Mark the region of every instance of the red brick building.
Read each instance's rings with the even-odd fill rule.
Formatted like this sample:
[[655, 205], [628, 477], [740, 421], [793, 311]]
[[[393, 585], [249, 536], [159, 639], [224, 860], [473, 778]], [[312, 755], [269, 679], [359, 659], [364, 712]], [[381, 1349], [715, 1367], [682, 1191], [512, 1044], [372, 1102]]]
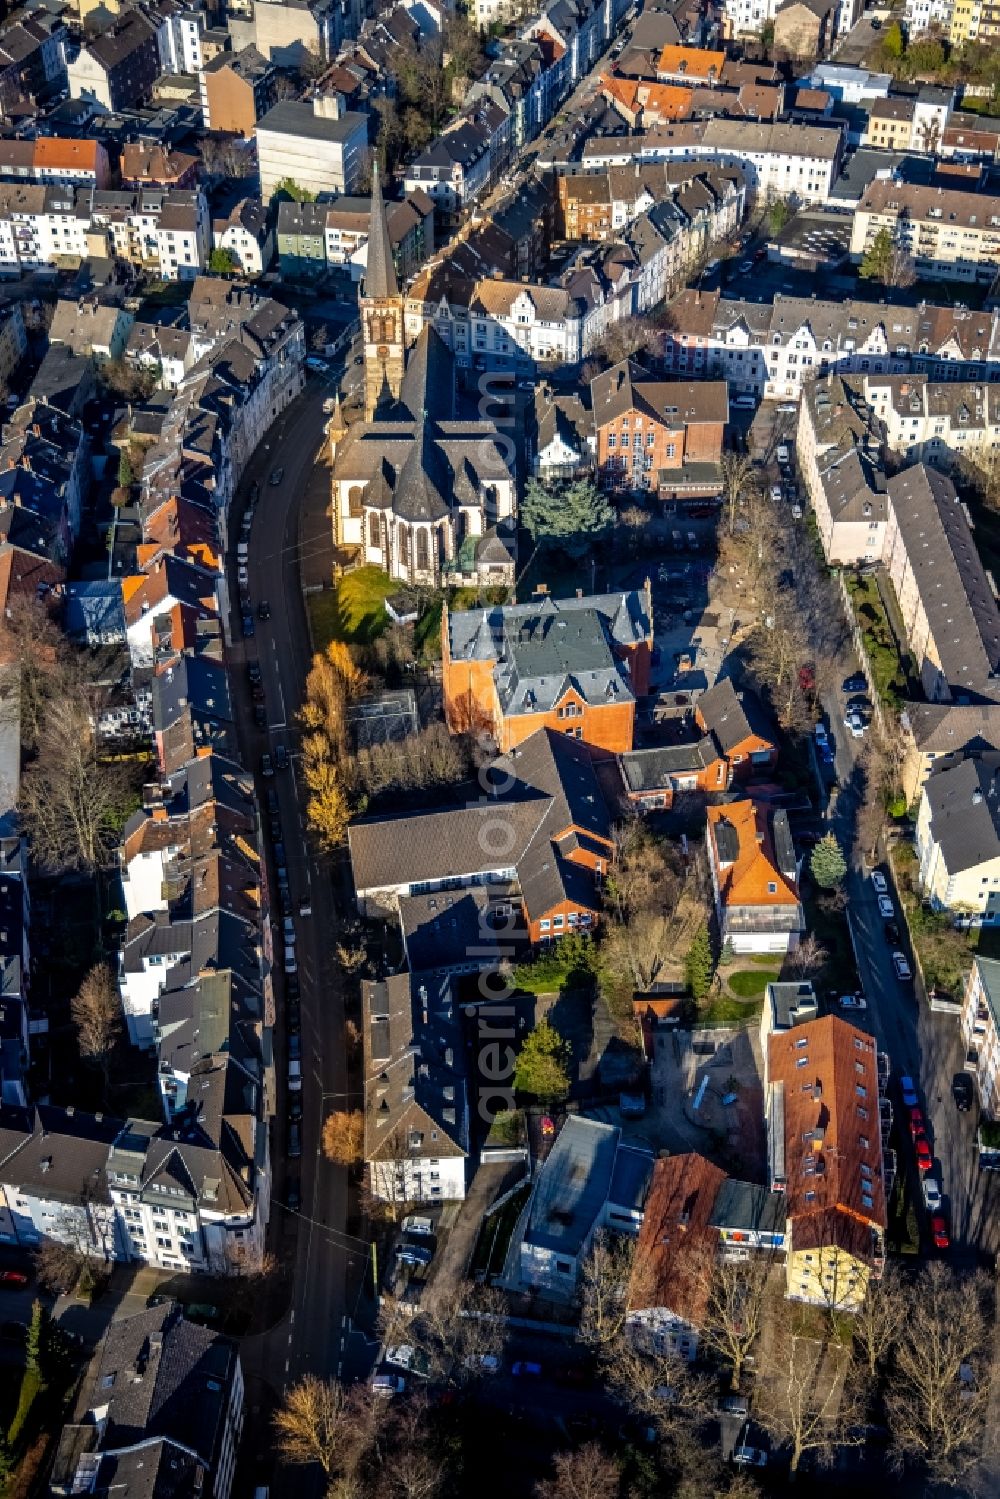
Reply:
[[655, 493], [665, 498], [695, 498], [718, 494], [721, 486], [721, 458], [725, 425], [729, 420], [728, 391], [726, 381], [687, 382], [654, 380], [635, 362], [627, 359], [591, 382], [591, 399], [596, 441], [596, 460], [599, 483], [607, 489]]
[[502, 751], [509, 752], [545, 726], [606, 754], [623, 753], [632, 749], [637, 699], [648, 694], [653, 635], [651, 589], [648, 579], [643, 590], [558, 600], [546, 595], [521, 605], [452, 612], [445, 608], [442, 621], [443, 694], [446, 719], [453, 733], [488, 730]]

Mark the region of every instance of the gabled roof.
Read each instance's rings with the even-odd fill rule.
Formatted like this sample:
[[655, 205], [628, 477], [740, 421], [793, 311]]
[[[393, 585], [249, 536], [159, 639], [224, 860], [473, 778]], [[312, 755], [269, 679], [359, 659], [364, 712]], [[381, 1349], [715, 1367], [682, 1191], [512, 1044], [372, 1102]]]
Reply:
[[663, 1308], [695, 1328], [701, 1324], [707, 1304], [714, 1256], [717, 1251], [719, 1233], [711, 1224], [717, 1198], [726, 1178], [724, 1172], [699, 1154], [691, 1152], [658, 1159], [654, 1164], [652, 1181], [635, 1250], [629, 1293], [630, 1310], [637, 1312]]
[[948, 876], [954, 876], [1000, 858], [1000, 754], [983, 752], [933, 772], [925, 784], [924, 791], [930, 811], [930, 836], [939, 847]]
[[365, 1080], [365, 1160], [395, 1159], [412, 1149], [416, 1156], [465, 1157], [470, 1145], [464, 1045], [448, 978], [400, 973], [377, 982], [362, 982], [363, 1032]]
[[779, 816], [787, 820], [784, 812], [772, 813], [763, 805], [746, 798], [708, 808], [709, 850], [716, 868], [722, 904], [733, 907], [773, 907], [798, 906], [798, 890], [793, 870], [787, 873], [781, 870], [770, 823]]

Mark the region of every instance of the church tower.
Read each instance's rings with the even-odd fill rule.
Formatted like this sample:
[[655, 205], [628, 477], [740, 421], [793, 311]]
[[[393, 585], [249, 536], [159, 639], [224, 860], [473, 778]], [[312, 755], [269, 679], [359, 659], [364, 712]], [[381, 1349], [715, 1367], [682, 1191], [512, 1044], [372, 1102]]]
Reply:
[[398, 399], [403, 379], [405, 358], [405, 342], [403, 322], [403, 299], [400, 293], [393, 260], [377, 163], [373, 163], [371, 217], [367, 249], [367, 265], [360, 305], [364, 351], [365, 393], [365, 419], [370, 421], [387, 395]]

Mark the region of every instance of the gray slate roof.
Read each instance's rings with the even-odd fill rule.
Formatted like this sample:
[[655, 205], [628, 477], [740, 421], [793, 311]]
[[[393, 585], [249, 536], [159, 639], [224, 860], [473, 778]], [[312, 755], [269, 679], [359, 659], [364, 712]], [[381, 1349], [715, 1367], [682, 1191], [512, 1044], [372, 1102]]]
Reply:
[[973, 868], [984, 862], [1000, 857], [1000, 755], [990, 753], [967, 758], [930, 776], [925, 787], [931, 815], [931, 834], [939, 846], [949, 875]]

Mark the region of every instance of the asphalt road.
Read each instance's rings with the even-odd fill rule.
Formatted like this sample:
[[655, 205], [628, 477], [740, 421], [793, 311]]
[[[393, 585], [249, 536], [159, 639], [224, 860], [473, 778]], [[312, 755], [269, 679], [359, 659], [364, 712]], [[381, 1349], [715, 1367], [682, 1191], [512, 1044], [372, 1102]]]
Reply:
[[[277, 790], [294, 911], [305, 894], [311, 896], [312, 916], [295, 918], [298, 972], [300, 977], [304, 1108], [301, 1159], [287, 1160], [288, 1141], [282, 945], [275, 930], [277, 1114], [271, 1125], [272, 1219], [277, 1242], [286, 1252], [294, 1241], [292, 1296], [286, 1315], [265, 1335], [245, 1339], [242, 1349], [251, 1415], [308, 1371], [324, 1377], [349, 1373], [348, 1284], [357, 1287], [368, 1259], [367, 1246], [346, 1237], [347, 1187], [345, 1171], [328, 1163], [319, 1151], [323, 1114], [343, 1104], [347, 1085], [343, 1004], [334, 962], [337, 922], [330, 871], [312, 857], [305, 835], [296, 717], [310, 660], [310, 644], [299, 574], [301, 553], [327, 544], [328, 518], [313, 508], [300, 520], [300, 509], [323, 437], [325, 384], [311, 380], [303, 395], [285, 413], [251, 461], [234, 508], [239, 516], [255, 482], [260, 486], [250, 540], [250, 591], [254, 606], [267, 599], [272, 614], [266, 623], [257, 620], [253, 639], [241, 638], [238, 603], [232, 612], [232, 685], [240, 739], [247, 766], [255, 768], [261, 808], [268, 786]], [[245, 662], [260, 661], [269, 724], [265, 733], [255, 728]], [[290, 767], [267, 781], [259, 773], [261, 755], [281, 743], [289, 750]], [[301, 1208], [294, 1214], [284, 1206], [288, 1179], [301, 1180]], [[312, 1492], [311, 1475], [298, 1473], [293, 1483], [298, 1496]], [[277, 467], [284, 469], [279, 485], [268, 482]], [[270, 1442], [267, 1430], [260, 1433], [262, 1450]], [[274, 908], [271, 922], [280, 929], [280, 913]], [[283, 1492], [280, 1476], [273, 1494]]]
[[[863, 1022], [891, 1059], [893, 1079], [890, 1094], [897, 1119], [901, 1108], [897, 1079], [905, 1073], [916, 1080], [934, 1154], [933, 1172], [942, 1188], [953, 1240], [950, 1257], [960, 1261], [992, 1260], [1000, 1245], [1000, 1173], [981, 1172], [974, 1146], [977, 1112], [959, 1113], [951, 1092], [952, 1078], [962, 1069], [963, 1053], [957, 1021], [949, 1014], [935, 1013], [917, 995], [912, 982], [899, 982], [892, 963], [893, 946], [887, 940], [869, 868], [851, 862], [846, 879], [847, 911], [855, 948], [861, 987], [869, 1003]], [[839, 791], [829, 819], [845, 850], [852, 847], [854, 822], [860, 797], [856, 765], [860, 746], [843, 727], [845, 697], [839, 692], [824, 704], [837, 747], [836, 766]], [[897, 1169], [907, 1172], [918, 1203], [920, 1196], [913, 1151], [897, 1130]], [[893, 895], [902, 940], [900, 947], [914, 967], [905, 922]]]

